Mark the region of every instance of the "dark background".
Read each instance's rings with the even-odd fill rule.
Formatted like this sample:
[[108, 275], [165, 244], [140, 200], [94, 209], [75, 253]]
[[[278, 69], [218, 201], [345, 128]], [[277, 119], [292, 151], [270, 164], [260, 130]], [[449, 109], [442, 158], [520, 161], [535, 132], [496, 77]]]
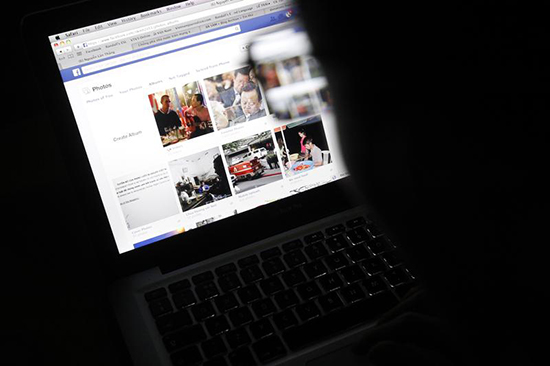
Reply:
[[2, 22], [2, 33], [6, 40], [2, 54], [8, 61], [4, 63], [2, 86], [4, 105], [1, 121], [1, 169], [2, 245], [1, 259], [2, 338], [0, 345], [0, 363], [19, 365], [53, 364], [60, 365], [126, 365], [126, 355], [107, 303], [103, 276], [88, 238], [78, 203], [78, 194], [71, 185], [40, 96], [41, 90], [35, 83], [30, 72], [19, 31], [20, 23], [24, 15], [30, 12], [73, 2], [68, 0], [48, 0], [40, 2], [34, 1], [11, 4]]

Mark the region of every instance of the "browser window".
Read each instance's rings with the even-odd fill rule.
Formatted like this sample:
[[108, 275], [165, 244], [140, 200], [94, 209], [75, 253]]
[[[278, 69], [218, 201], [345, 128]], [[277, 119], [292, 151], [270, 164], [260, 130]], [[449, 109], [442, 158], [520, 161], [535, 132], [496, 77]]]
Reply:
[[[298, 103], [293, 121], [277, 119], [266, 102], [264, 89], [248, 60], [248, 47], [258, 36], [294, 26], [294, 9], [288, 0], [258, 1], [200, 1], [175, 4], [173, 12], [168, 7], [149, 11], [142, 21], [114, 20], [101, 27], [94, 26], [51, 36], [50, 40], [70, 102], [119, 251], [123, 253], [347, 176], [347, 172], [340, 153], [334, 120], [328, 108], [314, 115]], [[315, 65], [306, 59], [297, 58], [281, 65], [278, 76], [299, 77], [315, 72]]]

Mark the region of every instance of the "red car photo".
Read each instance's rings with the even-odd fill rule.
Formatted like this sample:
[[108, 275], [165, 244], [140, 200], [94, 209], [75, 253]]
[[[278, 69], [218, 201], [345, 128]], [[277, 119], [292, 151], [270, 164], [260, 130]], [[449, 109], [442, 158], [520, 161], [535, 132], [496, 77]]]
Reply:
[[257, 158], [253, 158], [253, 159], [242, 161], [238, 163], [234, 164], [229, 167], [230, 174], [232, 174], [239, 180], [250, 180], [254, 178], [259, 177], [263, 174], [264, 170], [260, 162]]

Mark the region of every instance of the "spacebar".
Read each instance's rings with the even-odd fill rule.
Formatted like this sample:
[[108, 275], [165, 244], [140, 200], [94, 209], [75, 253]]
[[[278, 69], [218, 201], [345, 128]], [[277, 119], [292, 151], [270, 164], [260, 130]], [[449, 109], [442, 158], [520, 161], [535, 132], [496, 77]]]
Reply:
[[305, 347], [335, 335], [351, 328], [374, 320], [383, 313], [398, 303], [393, 293], [388, 292], [353, 304], [349, 306], [333, 312], [323, 317], [317, 318], [306, 323], [283, 332], [282, 336], [290, 349], [294, 351]]

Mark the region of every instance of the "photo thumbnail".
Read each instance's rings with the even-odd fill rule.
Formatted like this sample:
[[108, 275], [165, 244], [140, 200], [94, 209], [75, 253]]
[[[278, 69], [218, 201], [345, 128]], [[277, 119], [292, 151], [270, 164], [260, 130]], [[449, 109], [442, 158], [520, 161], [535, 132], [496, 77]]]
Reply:
[[331, 156], [321, 118], [319, 115], [308, 119], [282, 126], [275, 129], [275, 134], [281, 155], [284, 171], [286, 176], [290, 176], [315, 169], [315, 168], [327, 165], [332, 162]]
[[282, 179], [282, 174], [279, 162], [279, 157], [276, 151], [272, 136], [270, 130], [222, 145], [226, 161], [228, 166], [230, 177], [236, 192], [239, 193], [265, 185], [273, 182]]
[[218, 130], [233, 126], [263, 117], [268, 114], [265, 106], [263, 94], [251, 67], [247, 66], [233, 71], [224, 73], [204, 80], [206, 86], [208, 99], [214, 114], [213, 118]]
[[180, 87], [172, 88], [154, 93], [148, 96], [163, 146], [168, 146], [213, 132], [212, 122], [203, 92], [198, 82], [191, 82]]
[[169, 166], [173, 181], [176, 182], [175, 187], [181, 206], [183, 212], [195, 208], [232, 196], [229, 182], [227, 177], [220, 152], [219, 147], [210, 149], [169, 162]]
[[315, 58], [307, 56], [298, 56], [286, 59], [259, 63], [256, 68], [259, 80], [266, 93], [267, 103], [271, 112], [279, 119], [286, 120], [315, 115], [327, 108], [331, 107], [332, 103], [325, 79], [318, 62]]

